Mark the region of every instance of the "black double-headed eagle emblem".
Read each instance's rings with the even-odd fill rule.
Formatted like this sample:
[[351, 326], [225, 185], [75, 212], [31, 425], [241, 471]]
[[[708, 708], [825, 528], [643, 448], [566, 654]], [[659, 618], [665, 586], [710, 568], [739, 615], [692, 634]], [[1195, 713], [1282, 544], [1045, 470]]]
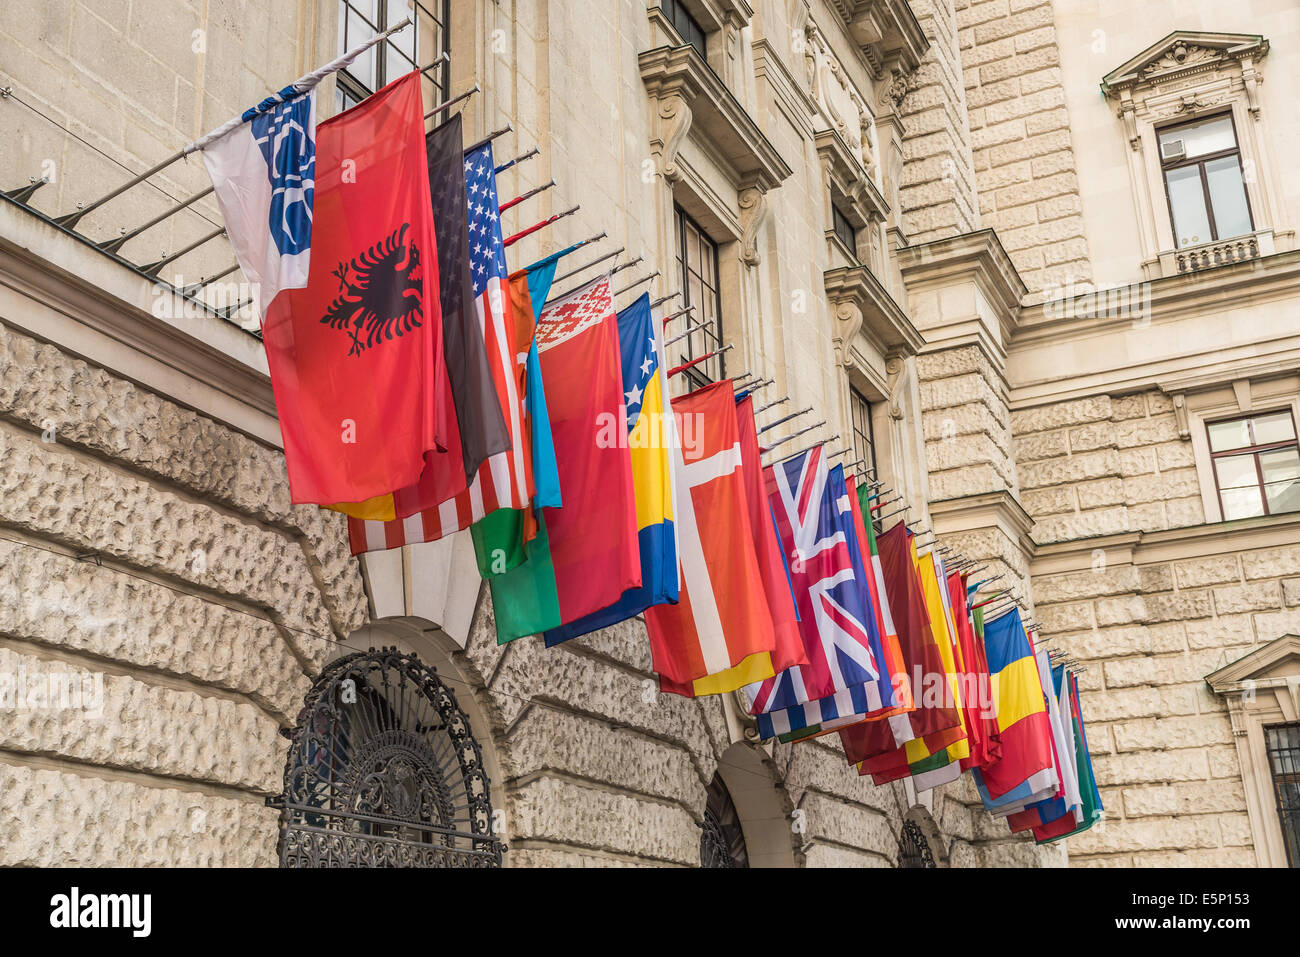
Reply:
[[348, 333], [351, 339], [348, 356], [359, 356], [366, 350], [420, 326], [423, 312], [423, 280], [420, 251], [413, 242], [405, 241], [410, 224], [405, 223], [386, 238], [376, 243], [349, 261], [340, 262], [333, 272], [339, 282], [339, 292], [320, 322]]

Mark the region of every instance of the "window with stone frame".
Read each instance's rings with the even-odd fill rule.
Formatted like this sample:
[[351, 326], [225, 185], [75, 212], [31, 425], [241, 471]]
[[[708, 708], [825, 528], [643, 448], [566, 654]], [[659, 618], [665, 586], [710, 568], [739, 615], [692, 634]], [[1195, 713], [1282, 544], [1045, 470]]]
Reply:
[[1265, 727], [1265, 744], [1274, 787], [1277, 808], [1290, 868], [1300, 868], [1300, 722]]
[[[427, 65], [443, 53], [449, 52], [450, 0], [338, 0], [338, 50], [342, 53], [408, 18], [412, 19], [412, 26], [398, 32], [377, 46], [365, 51], [350, 66], [336, 73], [336, 105], [339, 112], [357, 104], [388, 83], [413, 70]], [[447, 98], [446, 79], [450, 72], [444, 66], [423, 75], [425, 82], [432, 85], [432, 103], [441, 102]], [[426, 85], [425, 95], [431, 95]]]
[[1245, 235], [1253, 231], [1253, 220], [1244, 180], [1239, 146], [1234, 121], [1229, 112], [1160, 127], [1157, 132], [1166, 195], [1177, 245], [1181, 248]]
[[1260, 94], [1269, 42], [1264, 36], [1179, 30], [1163, 38], [1102, 78], [1102, 91], [1114, 107], [1127, 139], [1136, 233], [1142, 253], [1142, 269], [1146, 278], [1184, 274], [1293, 249], [1293, 234], [1287, 223], [1267, 115]]
[[685, 43], [695, 47], [700, 56], [707, 58], [706, 32], [704, 27], [681, 0], [661, 0], [660, 5], [666, 17]]
[[[684, 307], [694, 307], [694, 311], [683, 321], [689, 321], [695, 327], [674, 345], [676, 353], [669, 365], [682, 364], [702, 357], [722, 347], [722, 303], [719, 280], [719, 248], [703, 228], [680, 207], [675, 206], [676, 263]], [[690, 367], [682, 373], [692, 389], [725, 378], [725, 355], [718, 355]]]
[[857, 247], [857, 228], [838, 202], [833, 202], [831, 207], [832, 213], [832, 227], [834, 235], [843, 244], [851, 258], [856, 262], [858, 258]]
[[1230, 520], [1269, 515], [1300, 510], [1300, 449], [1292, 410], [1287, 409], [1206, 423], [1210, 456], [1223, 519]]

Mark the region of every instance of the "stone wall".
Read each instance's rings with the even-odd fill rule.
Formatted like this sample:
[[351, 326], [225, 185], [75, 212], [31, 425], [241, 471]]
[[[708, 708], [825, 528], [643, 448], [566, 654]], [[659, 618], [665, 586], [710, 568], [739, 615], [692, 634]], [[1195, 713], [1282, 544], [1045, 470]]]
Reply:
[[959, 50], [958, 21], [952, 0], [918, 0], [911, 5], [931, 45], [919, 68], [907, 80], [907, 93], [898, 109], [904, 123], [903, 222], [909, 242], [916, 244], [969, 232], [979, 227], [979, 213], [971, 145], [971, 133]]
[[1120, 549], [1104, 549], [1085, 570], [1034, 576], [1038, 618], [1053, 643], [1088, 665], [1080, 680], [1096, 774], [1107, 811], [1105, 824], [1071, 840], [1071, 862], [1092, 865], [1138, 865], [1255, 866], [1239, 763], [1226, 706], [1206, 687], [1205, 676], [1256, 647], [1286, 634], [1300, 633], [1300, 545], [1244, 550], [1232, 540], [1207, 541], [1203, 555], [1170, 561], [1126, 561]]
[[1092, 280], [1083, 216], [1051, 0], [955, 0], [976, 184], [979, 190], [979, 224], [995, 229], [1031, 293], [1043, 293], [1049, 287]]
[[1205, 518], [1190, 439], [1180, 438], [1172, 401], [1159, 390], [1124, 396], [1098, 396], [1014, 411], [1012, 417], [1016, 462], [1022, 490], [1022, 504], [1036, 521], [1032, 535], [1039, 544], [1131, 531], [1150, 531], [1202, 524]]
[[100, 681], [103, 695], [93, 707], [62, 707], [36, 700], [0, 713], [0, 769], [9, 799], [0, 820], [0, 862], [9, 865], [76, 863], [85, 865], [266, 864], [275, 861], [276, 815], [263, 800], [280, 790], [286, 742], [276, 732], [292, 723], [313, 673], [366, 618], [366, 598], [346, 546], [344, 522], [316, 509], [290, 507], [282, 455], [197, 413], [0, 325], [0, 560], [0, 673], [8, 680]]

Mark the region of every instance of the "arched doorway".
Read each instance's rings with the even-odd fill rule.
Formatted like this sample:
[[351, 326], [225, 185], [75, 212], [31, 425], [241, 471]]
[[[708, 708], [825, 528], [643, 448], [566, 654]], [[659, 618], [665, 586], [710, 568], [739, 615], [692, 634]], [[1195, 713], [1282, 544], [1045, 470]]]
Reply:
[[914, 820], [904, 820], [898, 837], [899, 849], [898, 868], [936, 868], [936, 863], [925, 835], [920, 826]]
[[738, 811], [720, 774], [716, 774], [707, 791], [706, 803], [701, 833], [700, 856], [702, 868], [749, 868], [748, 853]]
[[453, 691], [417, 655], [391, 647], [341, 657], [326, 667], [309, 692], [292, 735], [282, 798], [280, 862], [285, 867], [499, 867], [502, 845], [492, 833], [493, 813], [481, 749]]

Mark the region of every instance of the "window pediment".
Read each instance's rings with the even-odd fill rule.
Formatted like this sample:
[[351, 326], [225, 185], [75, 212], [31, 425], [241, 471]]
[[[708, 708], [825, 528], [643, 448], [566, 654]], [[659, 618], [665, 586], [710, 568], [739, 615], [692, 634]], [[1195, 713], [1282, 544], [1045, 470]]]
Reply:
[[688, 135], [704, 143], [722, 157], [735, 173], [737, 185], [753, 186], [763, 193], [777, 186], [792, 174], [792, 170], [753, 120], [692, 46], [660, 47], [643, 52], [639, 58], [641, 74], [648, 93], [657, 103], [658, 128], [652, 144], [662, 173], [672, 182], [678, 178], [676, 163], [677, 152]]
[[883, 222], [887, 219], [890, 208], [864, 168], [857, 160], [841, 136], [833, 130], [822, 130], [815, 133], [815, 143], [829, 185], [833, 190], [834, 194], [842, 198], [857, 227], [865, 227], [874, 222]]
[[1159, 86], [1197, 74], [1214, 71], [1230, 64], [1256, 60], [1268, 53], [1269, 43], [1264, 37], [1256, 35], [1176, 31], [1109, 73], [1102, 80], [1102, 90], [1107, 96], [1116, 97], [1123, 91], [1143, 86]]

